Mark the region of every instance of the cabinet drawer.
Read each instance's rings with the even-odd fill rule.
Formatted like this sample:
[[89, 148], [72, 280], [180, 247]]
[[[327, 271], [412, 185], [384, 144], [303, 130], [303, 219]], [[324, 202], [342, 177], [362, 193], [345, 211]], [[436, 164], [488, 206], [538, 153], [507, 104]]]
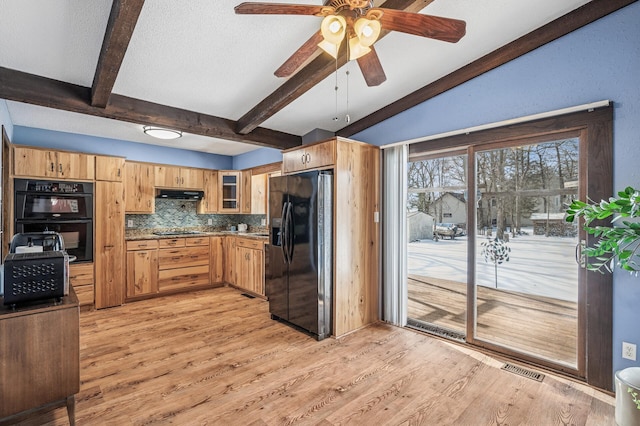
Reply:
[[159, 248], [183, 247], [185, 246], [185, 238], [174, 238], [172, 239], [160, 239], [158, 244]]
[[163, 270], [159, 271], [159, 291], [163, 292], [197, 286], [201, 286], [209, 284], [209, 269], [208, 265], [203, 265], [194, 267], [182, 268]]
[[187, 238], [185, 239], [186, 245], [187, 247], [196, 246], [205, 246], [209, 244], [209, 238], [208, 236], [206, 237], [197, 237]]
[[[77, 287], [81, 286], [90, 285], [93, 287], [94, 281], [94, 267], [93, 263], [79, 264], [74, 264], [72, 263], [69, 268], [69, 282], [73, 285], [77, 293]], [[93, 298], [92, 301], [93, 304]]]
[[238, 247], [242, 247], [259, 250], [263, 250], [264, 246], [264, 242], [260, 240], [255, 239], [243, 238], [237, 238], [236, 242], [236, 246]]
[[158, 240], [139, 240], [137, 241], [127, 241], [126, 246], [126, 251], [139, 250], [143, 250], [154, 249], [158, 248]]
[[203, 265], [208, 265], [209, 259], [209, 245], [205, 246], [199, 246], [187, 248], [165, 249], [159, 251], [159, 269], [161, 270]]

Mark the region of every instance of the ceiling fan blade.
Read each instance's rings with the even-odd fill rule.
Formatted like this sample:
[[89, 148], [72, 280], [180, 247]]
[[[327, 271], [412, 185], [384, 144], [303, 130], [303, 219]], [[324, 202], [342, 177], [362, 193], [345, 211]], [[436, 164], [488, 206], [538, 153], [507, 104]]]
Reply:
[[234, 9], [236, 14], [274, 14], [297, 15], [315, 15], [321, 12], [324, 6], [279, 3], [257, 2], [245, 2], [238, 5]]
[[284, 62], [274, 73], [278, 77], [288, 77], [292, 75], [308, 60], [319, 50], [318, 44], [324, 39], [320, 31], [318, 31]]
[[373, 46], [371, 46], [371, 52], [357, 59], [357, 62], [368, 86], [370, 87], [377, 86], [386, 81], [386, 76], [376, 52]]
[[383, 29], [397, 31], [406, 33], [453, 43], [458, 41], [466, 34], [466, 25], [465, 21], [437, 16], [414, 13], [391, 9], [379, 8], [383, 13], [380, 22]]

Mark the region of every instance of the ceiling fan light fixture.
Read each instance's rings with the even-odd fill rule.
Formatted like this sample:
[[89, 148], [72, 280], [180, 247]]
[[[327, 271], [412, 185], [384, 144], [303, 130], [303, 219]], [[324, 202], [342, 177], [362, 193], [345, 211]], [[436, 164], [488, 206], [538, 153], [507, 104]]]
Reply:
[[166, 140], [175, 139], [182, 137], [182, 132], [176, 130], [163, 128], [152, 126], [143, 126], [143, 132], [146, 134], [155, 138], [162, 139]]
[[371, 52], [371, 48], [362, 44], [361, 43], [358, 37], [352, 37], [349, 41], [349, 60], [355, 60]]
[[321, 24], [321, 32], [323, 37], [325, 41], [332, 44], [339, 45], [345, 37], [346, 33], [347, 26], [346, 21], [344, 17], [340, 15], [327, 15], [323, 20]]
[[377, 20], [372, 20], [361, 17], [355, 21], [354, 26], [354, 30], [360, 44], [364, 46], [368, 47], [374, 44], [377, 40], [380, 34], [381, 30], [381, 23]]
[[339, 58], [338, 57], [339, 44], [334, 44], [330, 43], [325, 40], [322, 40], [318, 45], [320, 48], [330, 55], [335, 59]]

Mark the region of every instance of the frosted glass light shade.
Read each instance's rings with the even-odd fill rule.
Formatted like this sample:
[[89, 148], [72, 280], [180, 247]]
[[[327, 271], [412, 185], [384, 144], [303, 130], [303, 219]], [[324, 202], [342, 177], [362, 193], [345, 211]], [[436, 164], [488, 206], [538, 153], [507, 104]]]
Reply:
[[349, 41], [349, 60], [354, 60], [359, 58], [371, 52], [371, 48], [367, 46], [362, 45], [357, 37], [352, 37]]
[[354, 30], [358, 39], [360, 44], [367, 47], [373, 45], [378, 38], [381, 30], [381, 23], [377, 20], [371, 20], [361, 17], [356, 20], [354, 24]]
[[345, 37], [347, 27], [345, 18], [340, 15], [329, 15], [324, 18], [321, 24], [321, 32], [323, 36], [325, 41], [330, 42], [328, 43], [339, 45]]
[[318, 48], [319, 47], [334, 58], [337, 59], [338, 55], [338, 52], [339, 44], [332, 44], [325, 40], [324, 40], [318, 44]]
[[167, 140], [180, 138], [182, 136], [182, 132], [180, 131], [151, 126], [143, 126], [144, 133], [148, 135], [159, 139], [163, 139]]

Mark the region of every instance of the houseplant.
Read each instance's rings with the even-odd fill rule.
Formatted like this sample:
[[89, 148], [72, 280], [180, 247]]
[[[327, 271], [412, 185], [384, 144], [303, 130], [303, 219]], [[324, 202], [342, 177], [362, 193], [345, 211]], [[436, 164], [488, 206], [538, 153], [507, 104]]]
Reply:
[[[598, 203], [589, 203], [578, 200], [574, 200], [566, 211], [567, 215], [566, 221], [572, 222], [579, 217], [583, 217], [585, 221], [584, 228], [588, 233], [598, 238], [597, 242], [593, 246], [583, 248], [583, 253], [588, 259], [586, 266], [587, 270], [597, 271], [601, 273], [610, 272], [617, 266], [637, 276], [640, 271], [640, 222], [632, 220], [624, 220], [625, 217], [631, 219], [640, 217], [640, 191], [629, 186], [617, 193], [618, 197], [612, 197], [607, 201], [603, 200]], [[606, 219], [612, 217], [609, 226], [589, 226], [593, 221]]]

